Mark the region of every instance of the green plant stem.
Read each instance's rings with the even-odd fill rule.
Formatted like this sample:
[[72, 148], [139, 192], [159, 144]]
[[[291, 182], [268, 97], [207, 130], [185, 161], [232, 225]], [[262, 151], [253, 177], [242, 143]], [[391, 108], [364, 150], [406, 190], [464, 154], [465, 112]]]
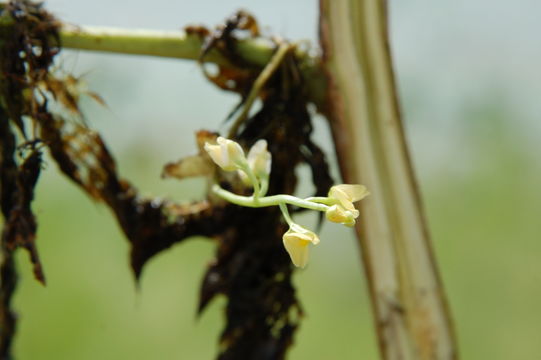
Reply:
[[255, 208], [273, 206], [279, 206], [281, 203], [293, 205], [317, 211], [326, 211], [329, 206], [312, 202], [289, 195], [277, 195], [262, 197], [255, 202], [253, 196], [243, 196], [232, 193], [220, 187], [220, 186], [216, 184], [211, 187], [213, 192], [224, 199], [232, 203], [242, 206]]
[[248, 177], [254, 189], [253, 197], [255, 202], [258, 202], [259, 197], [262, 196], [260, 188], [259, 179], [257, 178], [247, 162], [245, 162], [240, 166], [240, 170], [244, 172]]
[[260, 195], [261, 197], [265, 196], [268, 190], [269, 181], [268, 176], [266, 177], [262, 177], [261, 180], [261, 184]]
[[[134, 29], [127, 29], [107, 27], [77, 26], [61, 24], [59, 33], [61, 46], [66, 49], [73, 49], [136, 55], [143, 55], [191, 60], [198, 60], [205, 42], [205, 37], [194, 32], [178, 31], [165, 31]], [[323, 109], [325, 100], [326, 79], [321, 69], [320, 59], [311, 56], [307, 53], [295, 48], [295, 55], [299, 60], [299, 65], [307, 86], [307, 97], [317, 106]], [[235, 42], [236, 55], [245, 62], [262, 67], [266, 66], [274, 55], [276, 48], [275, 43], [263, 38], [241, 39]], [[231, 66], [230, 62], [219, 51], [212, 49], [205, 57], [205, 62], [214, 63], [218, 65]]]
[[[60, 30], [60, 40], [63, 48], [138, 55], [143, 55], [194, 60], [198, 60], [205, 41], [204, 37], [196, 33], [188, 33], [184, 31], [166, 31], [135, 29], [127, 29], [107, 27], [75, 26], [63, 24]], [[273, 44], [267, 41], [255, 40], [239, 40], [236, 44], [236, 49], [243, 59], [255, 65], [264, 66], [272, 57], [274, 50]], [[228, 60], [216, 51], [211, 50], [204, 60], [221, 65], [229, 65]]]
[[283, 203], [280, 203], [279, 206], [284, 218], [290, 227], [293, 227], [295, 223], [294, 222], [291, 218], [289, 214], [289, 212], [287, 208], [287, 205]]
[[322, 204], [324, 204], [330, 206], [331, 206], [337, 203], [337, 201], [328, 197], [309, 197], [304, 200]]
[[229, 138], [233, 138], [237, 132], [241, 124], [245, 121], [254, 102], [257, 98], [263, 87], [268, 80], [277, 69], [287, 53], [292, 47], [288, 44], [283, 42], [279, 46], [276, 52], [257, 78], [252, 87], [244, 104], [243, 109], [232, 125], [229, 132]]

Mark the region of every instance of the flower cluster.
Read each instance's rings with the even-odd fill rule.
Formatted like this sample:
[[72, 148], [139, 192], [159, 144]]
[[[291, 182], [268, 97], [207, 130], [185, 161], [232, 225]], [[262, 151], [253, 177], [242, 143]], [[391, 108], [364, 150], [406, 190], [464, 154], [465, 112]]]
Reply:
[[219, 136], [215, 144], [205, 143], [205, 149], [213, 161], [225, 171], [237, 171], [244, 184], [253, 186], [254, 192], [252, 196], [241, 196], [230, 192], [215, 184], [212, 189], [217, 195], [234, 204], [251, 207], [279, 206], [285, 219], [289, 226], [289, 230], [283, 235], [283, 244], [295, 266], [304, 268], [308, 262], [310, 245], [317, 245], [320, 241], [316, 234], [294, 222], [290, 216], [286, 204], [324, 212], [329, 221], [349, 226], [354, 226], [359, 215], [359, 211], [355, 209], [353, 203], [362, 199], [369, 194], [365, 186], [354, 184], [342, 184], [331, 187], [327, 197], [312, 197], [303, 199], [288, 195], [280, 195], [266, 196], [271, 167], [271, 155], [267, 148], [267, 141], [260, 139], [253, 145], [246, 156], [241, 146], [234, 141]]
[[221, 137], [217, 137], [217, 144], [206, 143], [204, 147], [207, 152], [213, 161], [225, 171], [238, 171], [239, 175], [244, 183], [254, 187], [254, 197], [257, 198], [265, 195], [267, 190], [271, 164], [271, 155], [267, 148], [267, 142], [263, 139], [259, 140], [250, 148], [247, 159], [241, 146], [237, 142]]
[[359, 211], [355, 209], [353, 202], [360, 201], [369, 194], [365, 186], [359, 185], [341, 184], [343, 185], [332, 186], [327, 197], [335, 202], [326, 212], [326, 218], [330, 221], [343, 224], [350, 227], [355, 225], [355, 220], [359, 215]]

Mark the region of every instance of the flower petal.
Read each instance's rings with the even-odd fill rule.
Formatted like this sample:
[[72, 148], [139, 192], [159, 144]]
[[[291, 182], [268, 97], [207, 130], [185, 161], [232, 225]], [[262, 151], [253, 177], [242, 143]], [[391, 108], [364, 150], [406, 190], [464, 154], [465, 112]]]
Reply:
[[331, 187], [331, 192], [334, 188], [339, 190], [346, 195], [349, 201], [354, 202], [359, 201], [369, 195], [367, 188], [363, 185], [357, 184], [342, 184]]
[[308, 262], [309, 254], [309, 241], [305, 241], [297, 237], [288, 237], [284, 235], [283, 242], [284, 246], [290, 257], [294, 265], [298, 267], [304, 268]]
[[294, 223], [291, 228], [283, 235], [283, 244], [291, 259], [294, 265], [298, 267], [304, 268], [308, 262], [309, 254], [309, 247], [310, 243], [315, 245], [319, 243], [319, 239], [316, 234]]
[[329, 192], [329, 197], [338, 201], [338, 202], [344, 209], [349, 210], [353, 210], [355, 209], [350, 198], [346, 192], [340, 188], [340, 185], [336, 186], [332, 186]]
[[271, 166], [271, 155], [267, 148], [267, 141], [263, 139], [260, 139], [252, 146], [248, 154], [248, 163], [252, 170], [258, 177], [267, 176], [269, 175]]
[[215, 163], [221, 167], [222, 167], [227, 164], [226, 163], [223, 159], [222, 149], [220, 145], [213, 145], [209, 143], [205, 143], [204, 148], [213, 161]]
[[355, 226], [355, 220], [359, 214], [357, 210], [352, 211], [346, 210], [340, 205], [335, 204], [329, 208], [326, 212], [326, 217], [329, 221], [342, 224], [348, 226]]
[[293, 232], [303, 239], [310, 242], [315, 245], [319, 244], [320, 240], [318, 236], [313, 232], [299, 225], [294, 223], [288, 232]]
[[227, 171], [233, 171], [237, 169], [239, 164], [246, 161], [243, 149], [239, 144], [234, 141], [222, 137], [218, 137], [216, 141], [217, 141], [218, 145], [214, 145], [207, 142], [204, 147], [207, 152], [214, 162], [224, 170]]
[[218, 137], [217, 140], [218, 144], [223, 147], [226, 152], [227, 152], [228, 156], [230, 162], [235, 163], [246, 161], [246, 157], [242, 148], [237, 142], [222, 137]]

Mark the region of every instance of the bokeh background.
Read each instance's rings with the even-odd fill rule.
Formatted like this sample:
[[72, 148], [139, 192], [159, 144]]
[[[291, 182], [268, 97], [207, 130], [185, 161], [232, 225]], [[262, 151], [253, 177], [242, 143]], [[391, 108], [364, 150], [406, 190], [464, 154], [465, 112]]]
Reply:
[[[539, 17], [541, 3], [532, 0], [506, 1], [390, 1], [391, 40], [409, 142], [423, 193], [435, 249], [455, 319], [463, 359], [541, 359], [541, 219], [541, 184], [540, 136], [541, 50]], [[18, 359], [212, 359], [217, 352], [217, 341], [223, 322], [224, 299], [217, 299], [199, 319], [195, 314], [199, 285], [205, 266], [213, 255], [213, 243], [204, 239], [191, 239], [156, 256], [145, 268], [139, 288], [135, 285], [128, 265], [128, 246], [106, 208], [89, 200], [50, 163], [42, 177], [34, 206], [39, 222], [38, 243], [48, 280], [46, 289], [33, 280], [25, 252], [17, 256], [22, 280], [14, 302], [21, 317], [14, 351]], [[87, 101], [84, 108], [90, 124], [101, 132], [118, 159], [121, 174], [132, 180], [144, 194], [190, 201], [203, 196], [204, 184], [200, 181], [162, 181], [159, 176], [163, 164], [195, 151], [193, 132], [201, 128], [222, 129], [225, 116], [238, 99], [233, 95], [221, 92], [205, 81], [196, 64], [186, 61], [65, 51], [58, 61], [58, 67], [84, 76], [90, 87], [107, 101], [107, 109]], [[289, 359], [377, 359], [377, 352], [365, 282], [352, 232], [333, 224], [325, 224], [309, 266], [293, 278], [307, 314], [290, 353]], [[240, 7], [253, 11], [268, 34], [278, 34], [293, 40], [308, 39], [317, 46], [317, 1], [231, 1], [48, 0], [47, 7], [64, 21], [78, 24], [173, 30], [188, 24], [216, 25]], [[325, 120], [317, 118], [315, 136], [331, 154], [331, 144]], [[301, 221], [308, 225], [315, 220], [308, 216]]]

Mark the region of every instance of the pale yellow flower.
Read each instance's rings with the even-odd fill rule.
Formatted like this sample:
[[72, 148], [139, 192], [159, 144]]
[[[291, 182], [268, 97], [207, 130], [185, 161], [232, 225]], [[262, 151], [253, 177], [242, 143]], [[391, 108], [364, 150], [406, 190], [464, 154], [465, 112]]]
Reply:
[[283, 244], [291, 259], [294, 265], [298, 267], [304, 268], [308, 262], [309, 252], [309, 244], [317, 245], [320, 241], [317, 235], [311, 231], [304, 228], [294, 223], [287, 232], [283, 236]]
[[[271, 165], [271, 153], [267, 149], [267, 141], [263, 139], [260, 139], [251, 147], [248, 153], [247, 159], [248, 165], [256, 177], [261, 178], [268, 178], [270, 173]], [[250, 180], [247, 175], [243, 170], [239, 170], [239, 175], [245, 184], [249, 185], [251, 184]]]
[[326, 216], [329, 221], [343, 224], [347, 226], [352, 226], [355, 224], [355, 220], [359, 215], [359, 211], [355, 209], [353, 202], [361, 200], [369, 194], [365, 186], [356, 184], [342, 184], [331, 187], [328, 197], [336, 201], [336, 204], [331, 206], [326, 212]]
[[204, 147], [207, 152], [213, 161], [225, 171], [233, 171], [239, 168], [239, 164], [245, 163], [246, 159], [242, 147], [237, 142], [221, 137], [217, 137], [217, 146], [206, 142]]
[[259, 177], [268, 176], [270, 172], [271, 164], [271, 155], [267, 148], [267, 141], [263, 139], [260, 139], [252, 146], [248, 154], [248, 163], [255, 175]]
[[348, 210], [356, 210], [352, 203], [361, 200], [365, 197], [369, 195], [369, 193], [364, 185], [354, 184], [342, 184], [340, 185], [336, 185], [331, 188], [328, 194], [330, 198], [337, 200], [342, 207]]
[[350, 227], [355, 225], [355, 220], [359, 214], [357, 210], [353, 212], [349, 210], [345, 210], [342, 206], [338, 205], [332, 205], [326, 212], [326, 217], [329, 221], [342, 224]]

